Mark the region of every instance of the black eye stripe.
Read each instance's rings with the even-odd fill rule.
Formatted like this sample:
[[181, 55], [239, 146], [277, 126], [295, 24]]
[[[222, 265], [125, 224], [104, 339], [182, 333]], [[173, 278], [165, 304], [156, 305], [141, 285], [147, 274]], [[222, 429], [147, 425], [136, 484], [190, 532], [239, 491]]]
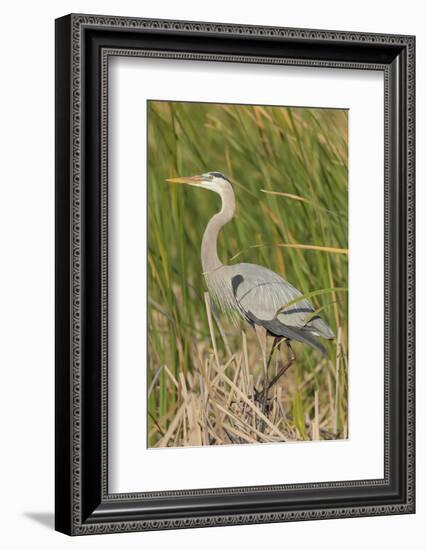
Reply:
[[217, 172], [209, 172], [209, 176], [210, 175], [214, 177], [221, 178], [229, 182], [229, 180], [223, 173]]

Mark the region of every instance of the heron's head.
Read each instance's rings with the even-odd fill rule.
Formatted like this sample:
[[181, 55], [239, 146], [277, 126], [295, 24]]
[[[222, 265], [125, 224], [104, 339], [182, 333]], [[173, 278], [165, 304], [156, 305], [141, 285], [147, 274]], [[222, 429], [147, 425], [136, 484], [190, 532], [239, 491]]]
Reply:
[[233, 190], [229, 179], [223, 174], [219, 172], [208, 172], [203, 174], [177, 178], [167, 179], [166, 181], [170, 183], [185, 184], [214, 191], [223, 197], [228, 192]]

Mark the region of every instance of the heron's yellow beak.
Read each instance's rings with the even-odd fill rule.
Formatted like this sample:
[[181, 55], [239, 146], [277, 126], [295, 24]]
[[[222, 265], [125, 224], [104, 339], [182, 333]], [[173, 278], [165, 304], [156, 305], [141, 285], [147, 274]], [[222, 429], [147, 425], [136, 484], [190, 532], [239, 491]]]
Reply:
[[166, 181], [170, 183], [183, 184], [188, 184], [195, 185], [199, 184], [204, 180], [203, 176], [199, 175], [194, 175], [196, 176], [182, 177], [174, 178], [170, 179], [166, 179]]

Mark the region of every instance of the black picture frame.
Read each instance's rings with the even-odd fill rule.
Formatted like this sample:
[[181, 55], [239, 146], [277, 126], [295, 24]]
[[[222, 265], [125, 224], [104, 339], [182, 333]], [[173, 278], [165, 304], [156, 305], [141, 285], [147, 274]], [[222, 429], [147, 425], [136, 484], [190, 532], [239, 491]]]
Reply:
[[[56, 20], [56, 428], [56, 529], [66, 534], [77, 535], [210, 526], [415, 513], [414, 391], [414, 270], [415, 38], [411, 36], [178, 21], [72, 14]], [[107, 445], [108, 362], [107, 345], [107, 180], [106, 129], [108, 120], [107, 73], [109, 55], [137, 55], [151, 57], [256, 63], [268, 63], [383, 71], [385, 84], [385, 183], [384, 187], [385, 223], [385, 391], [384, 479], [307, 484], [124, 494], [108, 494]]]

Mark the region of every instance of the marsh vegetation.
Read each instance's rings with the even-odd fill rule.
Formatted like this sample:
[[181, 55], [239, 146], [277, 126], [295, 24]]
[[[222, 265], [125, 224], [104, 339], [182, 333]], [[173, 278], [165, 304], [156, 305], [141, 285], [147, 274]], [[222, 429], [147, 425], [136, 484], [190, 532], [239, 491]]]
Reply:
[[[348, 434], [348, 292], [348, 119], [346, 110], [226, 105], [150, 101], [148, 108], [148, 446], [153, 447], [204, 445], [346, 438]], [[200, 246], [205, 224], [220, 207], [220, 198], [211, 192], [182, 186], [171, 187], [165, 183], [165, 178], [213, 171], [223, 172], [231, 179], [237, 199], [237, 216], [222, 230], [219, 240], [219, 252], [224, 263], [253, 262], [272, 269], [305, 294], [312, 293], [310, 300], [336, 334], [333, 341], [323, 341], [329, 354], [326, 358], [304, 344], [293, 343], [296, 361], [271, 390], [267, 409], [261, 408], [255, 398], [256, 388], [261, 387], [263, 370], [262, 353], [253, 329], [245, 323], [235, 326], [213, 307], [207, 294], [200, 261]], [[275, 373], [287, 358], [283, 345], [270, 368]]]

